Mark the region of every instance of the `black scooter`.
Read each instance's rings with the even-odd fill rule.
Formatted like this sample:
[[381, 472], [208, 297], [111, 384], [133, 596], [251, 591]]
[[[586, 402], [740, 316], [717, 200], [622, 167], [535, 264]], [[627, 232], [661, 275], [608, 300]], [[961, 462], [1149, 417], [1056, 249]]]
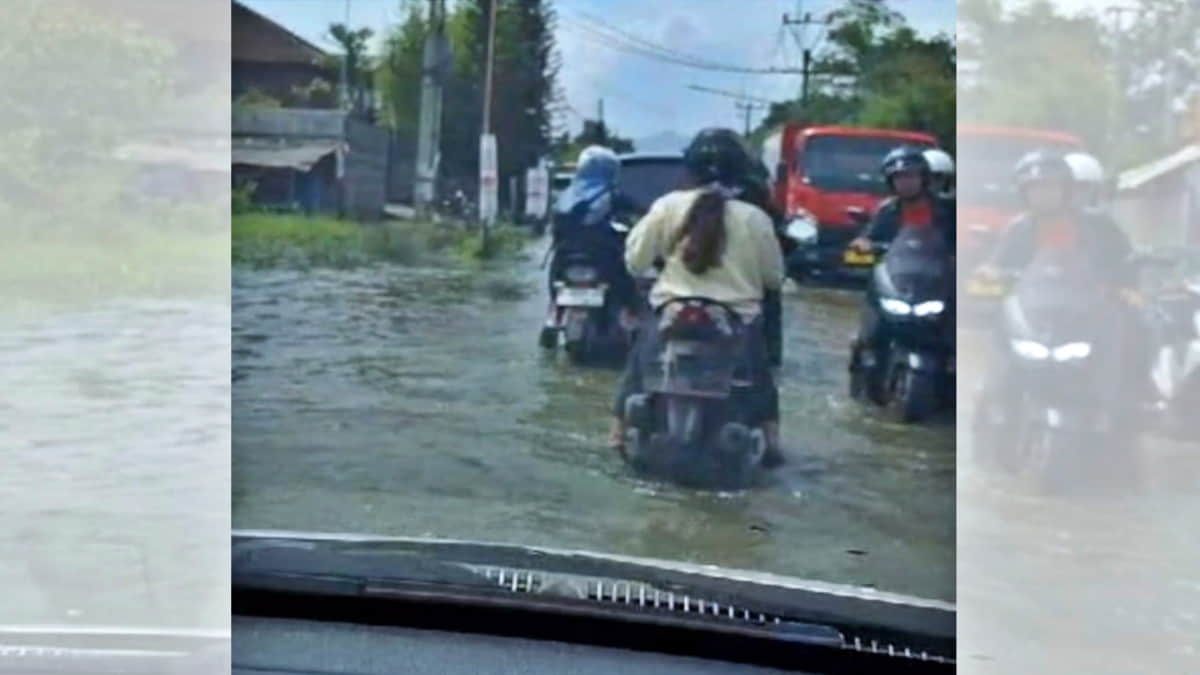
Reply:
[[[1097, 291], [1100, 285], [1065, 262], [1047, 261], [1025, 271], [1004, 300], [995, 361], [991, 364], [1002, 377], [991, 376], [977, 403], [972, 429], [974, 451], [984, 464], [1024, 476], [1043, 491], [1058, 492], [1076, 482], [1087, 469], [1097, 468], [1108, 474], [1131, 472], [1136, 466], [1117, 469], [1117, 462], [1129, 461], [1142, 425], [1138, 402], [1130, 400], [1119, 359], [1129, 338], [1125, 323], [1112, 319], [1122, 312], [1121, 300]], [[998, 379], [1004, 381], [1004, 387], [994, 385]]]
[[643, 374], [642, 393], [631, 396], [625, 403], [625, 417], [631, 436], [625, 457], [638, 471], [684, 484], [702, 487], [738, 489], [750, 483], [765, 456], [766, 442], [762, 430], [749, 425], [753, 391], [746, 349], [750, 335], [736, 312], [721, 303], [705, 298], [680, 298], [664, 304], [657, 313], [659, 335], [655, 358]]
[[873, 269], [865, 301], [874, 304], [880, 323], [878, 334], [882, 346], [871, 350], [855, 342], [850, 348], [850, 395], [857, 399], [866, 399], [886, 408], [900, 421], [913, 422], [924, 420], [940, 409], [953, 405], [955, 394], [955, 354], [952, 336], [953, 326], [948, 321], [954, 301], [955, 278], [953, 260], [942, 236], [935, 229], [903, 229], [890, 246], [876, 244], [884, 257]]
[[[539, 342], [544, 349], [554, 349], [560, 345], [574, 364], [586, 364], [601, 361], [620, 362], [631, 346], [634, 338], [634, 326], [622, 321], [622, 309], [611, 287], [602, 274], [603, 267], [587, 250], [569, 250], [552, 284], [554, 306], [541, 331]], [[623, 236], [630, 229], [622, 223], [613, 221], [611, 227]]]

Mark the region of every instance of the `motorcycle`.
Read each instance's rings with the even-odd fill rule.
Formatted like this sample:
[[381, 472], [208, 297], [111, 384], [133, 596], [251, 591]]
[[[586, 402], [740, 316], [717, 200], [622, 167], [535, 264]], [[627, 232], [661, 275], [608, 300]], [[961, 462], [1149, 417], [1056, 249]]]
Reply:
[[1158, 298], [1152, 309], [1159, 321], [1161, 338], [1151, 374], [1159, 400], [1154, 404], [1161, 429], [1171, 438], [1183, 441], [1200, 441], [1200, 425], [1189, 416], [1200, 410], [1200, 276], [1184, 284], [1181, 292]]
[[946, 318], [954, 301], [954, 270], [952, 260], [942, 237], [934, 229], [902, 230], [890, 247], [877, 245], [884, 257], [875, 265], [865, 300], [875, 304], [880, 323], [878, 333], [884, 342], [877, 351], [855, 343], [850, 348], [850, 395], [856, 399], [866, 399], [886, 408], [902, 422], [922, 421], [944, 405], [952, 404], [955, 394], [955, 358]]
[[682, 298], [668, 302], [657, 310], [659, 333], [654, 356], [643, 374], [642, 393], [631, 396], [625, 403], [625, 417], [631, 436], [626, 459], [639, 471], [688, 485], [735, 489], [749, 485], [765, 454], [766, 440], [761, 428], [752, 428], [749, 419], [754, 405], [752, 379], [747, 351], [749, 334], [741, 318], [730, 307], [706, 298]]
[[[874, 253], [838, 249], [822, 243], [819, 224], [812, 214], [800, 209], [783, 228], [783, 235], [790, 242], [792, 251], [786, 261], [787, 275], [798, 284], [821, 282], [825, 283], [857, 285], [869, 277], [870, 271], [875, 262]], [[870, 220], [870, 213], [859, 207], [848, 207], [845, 212], [858, 229], [865, 227]]]
[[1003, 302], [998, 337], [998, 358], [992, 362], [1008, 382], [1001, 392], [994, 386], [983, 388], [971, 429], [975, 451], [984, 463], [1026, 477], [1043, 490], [1059, 492], [1087, 470], [1098, 467], [1111, 472], [1115, 461], [1134, 457], [1130, 451], [1140, 432], [1139, 416], [1128, 398], [1119, 361], [1129, 337], [1122, 323], [1111, 320], [1122, 311], [1120, 299], [1096, 291], [1101, 286], [1088, 275], [1074, 271], [1069, 263], [1036, 264], [1021, 276]]
[[[541, 332], [539, 343], [545, 349], [554, 349], [561, 345], [573, 363], [586, 364], [608, 356], [617, 361], [627, 352], [633, 341], [633, 327], [623, 315], [622, 308], [612, 292], [611, 286], [603, 277], [601, 264], [586, 250], [567, 251], [559, 273], [552, 283], [554, 307]], [[628, 226], [614, 221], [610, 226], [623, 235], [628, 232]]]

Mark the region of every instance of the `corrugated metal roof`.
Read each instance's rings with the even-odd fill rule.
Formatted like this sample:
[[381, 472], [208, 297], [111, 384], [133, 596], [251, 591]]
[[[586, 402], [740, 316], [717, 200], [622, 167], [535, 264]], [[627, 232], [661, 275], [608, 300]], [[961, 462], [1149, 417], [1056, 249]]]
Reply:
[[231, 61], [247, 61], [290, 64], [315, 64], [326, 54], [324, 50], [287, 29], [277, 22], [236, 1], [232, 5], [231, 28]]
[[232, 151], [231, 164], [276, 168], [289, 168], [306, 171], [326, 156], [336, 151], [341, 143], [337, 141], [317, 141], [274, 143], [268, 143], [251, 139], [234, 139]]
[[1120, 174], [1118, 181], [1118, 190], [1135, 190], [1159, 178], [1200, 160], [1200, 144], [1191, 144], [1170, 155], [1140, 166], [1125, 171]]

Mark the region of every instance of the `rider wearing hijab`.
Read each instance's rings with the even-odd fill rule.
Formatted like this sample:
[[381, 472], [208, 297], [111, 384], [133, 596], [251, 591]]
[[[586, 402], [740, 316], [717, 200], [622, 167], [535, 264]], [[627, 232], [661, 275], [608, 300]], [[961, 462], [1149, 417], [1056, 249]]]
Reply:
[[593, 256], [604, 278], [610, 283], [615, 296], [622, 306], [631, 309], [635, 308], [636, 294], [634, 283], [623, 263], [624, 235], [612, 228], [613, 214], [625, 208], [625, 199], [618, 190], [620, 163], [615, 153], [606, 147], [594, 145], [583, 150], [578, 159], [575, 175], [570, 184], [560, 195], [556, 203], [552, 231], [555, 253], [549, 277], [551, 299], [554, 293], [553, 283], [570, 253], [581, 252]]

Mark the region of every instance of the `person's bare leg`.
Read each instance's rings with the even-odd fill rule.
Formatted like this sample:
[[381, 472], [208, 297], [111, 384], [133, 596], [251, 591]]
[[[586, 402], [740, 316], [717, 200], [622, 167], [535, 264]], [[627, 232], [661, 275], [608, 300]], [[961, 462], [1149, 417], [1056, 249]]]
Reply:
[[624, 421], [619, 417], [613, 417], [610, 429], [609, 446], [624, 455], [626, 438], [626, 429]]
[[784, 459], [780, 445], [780, 437], [779, 422], [776, 420], [762, 422], [762, 429], [766, 442], [766, 451], [762, 461], [764, 466], [771, 468], [778, 466], [783, 463]]

